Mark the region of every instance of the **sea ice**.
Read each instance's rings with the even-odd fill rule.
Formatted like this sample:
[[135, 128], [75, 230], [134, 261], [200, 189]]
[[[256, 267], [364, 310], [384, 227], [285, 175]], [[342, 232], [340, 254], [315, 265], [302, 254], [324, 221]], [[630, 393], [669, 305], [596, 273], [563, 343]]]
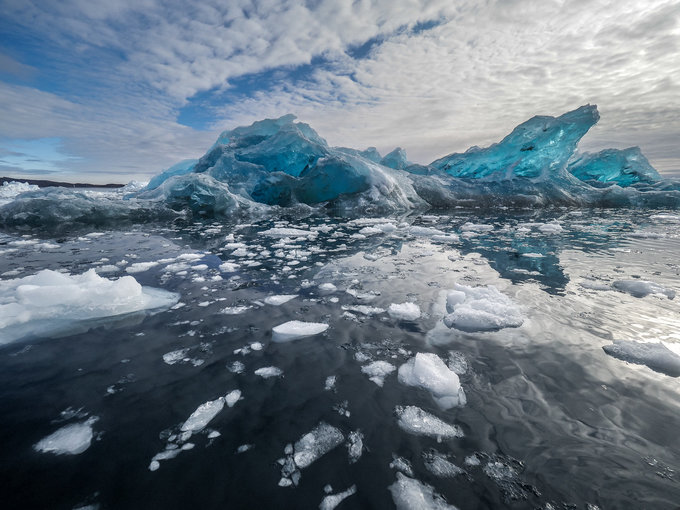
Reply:
[[412, 478], [410, 478], [400, 472], [396, 472], [397, 479], [395, 483], [389, 486], [390, 491], [397, 510], [457, 510], [455, 506], [450, 505], [430, 486]]
[[464, 473], [465, 471], [448, 460], [446, 456], [436, 451], [431, 451], [424, 454], [423, 458], [426, 469], [435, 476], [442, 478], [451, 478]]
[[284, 323], [273, 328], [273, 334], [272, 341], [281, 343], [309, 336], [317, 335], [327, 330], [329, 326], [329, 324], [305, 322], [295, 320]]
[[206, 427], [211, 420], [222, 410], [225, 404], [225, 400], [224, 397], [220, 397], [214, 400], [206, 402], [200, 405], [181, 426], [181, 431], [194, 433], [199, 431]]
[[170, 307], [180, 299], [177, 294], [158, 289], [143, 287], [131, 275], [114, 280], [109, 280], [98, 275], [93, 268], [84, 273], [79, 275], [70, 275], [50, 270], [43, 270], [34, 275], [16, 279], [0, 281], [0, 345], [25, 337], [60, 333], [79, 322], [121, 315], [139, 311]]
[[465, 394], [460, 384], [458, 375], [451, 371], [437, 355], [432, 353], [418, 353], [399, 368], [398, 373], [398, 378], [401, 383], [411, 386], [421, 387], [429, 391], [440, 408], [446, 409], [466, 404]]
[[346, 490], [336, 494], [330, 494], [324, 497], [324, 498], [319, 506], [319, 510], [332, 510], [336, 508], [343, 500], [352, 495], [356, 494], [356, 485], [353, 485]]
[[242, 393], [241, 392], [241, 391], [237, 389], [232, 391], [225, 396], [225, 401], [226, 405], [230, 408], [234, 406], [241, 398]]
[[94, 436], [92, 425], [97, 421], [97, 417], [92, 417], [85, 421], [67, 425], [59, 429], [50, 435], [44, 438], [34, 445], [34, 450], [45, 453], [51, 453], [59, 455], [64, 454], [74, 455], [79, 454], [88, 449]]
[[675, 344], [670, 344], [675, 350], [671, 350], [668, 345], [663, 342], [645, 342], [618, 340], [611, 344], [603, 346], [603, 350], [608, 354], [624, 361], [641, 365], [645, 365], [653, 370], [666, 374], [673, 377], [680, 377], [680, 348]]
[[421, 313], [420, 309], [417, 304], [410, 302], [406, 302], [399, 304], [391, 304], [388, 309], [388, 314], [392, 317], [399, 320], [410, 321], [416, 320], [420, 317]]
[[449, 314], [443, 320], [448, 327], [470, 332], [496, 330], [509, 327], [520, 327], [524, 321], [520, 308], [494, 286], [478, 287], [472, 287], [455, 283], [454, 290], [449, 292], [447, 299], [447, 310]]
[[349, 460], [351, 464], [356, 462], [361, 458], [363, 451], [363, 441], [364, 435], [359, 431], [353, 431], [348, 434], [347, 441], [347, 445]]
[[362, 367], [361, 370], [364, 374], [368, 375], [370, 380], [381, 387], [383, 386], [385, 377], [397, 369], [395, 366], [385, 361], [375, 361], [367, 365]]
[[398, 424], [401, 429], [410, 434], [432, 437], [438, 440], [455, 438], [464, 436], [462, 430], [457, 426], [448, 424], [435, 416], [415, 406], [397, 406], [395, 412], [398, 418]]
[[297, 467], [301, 469], [307, 467], [324, 455], [342, 443], [345, 439], [343, 434], [336, 428], [322, 421], [311, 431], [300, 438], [294, 445], [294, 449], [293, 458]]
[[266, 379], [273, 377], [279, 377], [284, 373], [280, 368], [272, 366], [267, 367], [263, 367], [255, 370], [254, 374]]
[[279, 306], [297, 297], [297, 294], [292, 294], [290, 295], [278, 295], [268, 296], [264, 299], [264, 303], [275, 306]]
[[669, 299], [674, 299], [676, 292], [651, 281], [639, 280], [620, 280], [614, 282], [611, 286], [620, 291], [625, 292], [637, 298], [641, 298], [651, 294], [665, 295]]

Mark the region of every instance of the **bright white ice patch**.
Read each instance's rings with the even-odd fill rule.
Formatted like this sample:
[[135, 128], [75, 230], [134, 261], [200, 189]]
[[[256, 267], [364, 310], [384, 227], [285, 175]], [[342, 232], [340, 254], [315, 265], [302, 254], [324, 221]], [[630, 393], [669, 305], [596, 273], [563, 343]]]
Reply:
[[352, 495], [356, 494], [356, 485], [353, 485], [346, 490], [336, 494], [332, 494], [325, 496], [321, 503], [319, 507], [320, 510], [332, 510], [336, 508], [343, 500]]
[[509, 327], [518, 327], [523, 324], [524, 318], [519, 307], [509, 298], [493, 286], [479, 287], [472, 287], [455, 283], [454, 290], [450, 291], [447, 297], [447, 310], [449, 314], [444, 319], [444, 323], [449, 327], [469, 332], [486, 331], [491, 331]]
[[398, 419], [398, 424], [401, 429], [408, 433], [416, 435], [421, 435], [435, 438], [439, 440], [444, 439], [449, 439], [463, 436], [462, 430], [457, 426], [448, 424], [435, 416], [415, 406], [399, 406], [395, 409]]
[[394, 371], [396, 367], [385, 361], [376, 361], [367, 365], [363, 366], [361, 370], [364, 374], [368, 375], [370, 380], [381, 387], [383, 386], [385, 377]]
[[674, 377], [680, 377], [680, 348], [676, 345], [669, 344], [679, 352], [675, 352], [662, 342], [616, 341], [609, 345], [604, 345], [603, 350], [609, 355], [630, 363], [645, 365], [651, 369]]
[[621, 280], [613, 282], [612, 286], [619, 291], [625, 292], [635, 297], [640, 298], [650, 295], [663, 295], [670, 299], [674, 299], [676, 292], [651, 281], [639, 280]]
[[143, 287], [131, 275], [114, 280], [109, 280], [98, 275], [93, 268], [80, 275], [69, 275], [50, 270], [43, 270], [34, 275], [22, 278], [0, 281], [0, 345], [25, 337], [61, 333], [78, 322], [115, 316], [145, 310], [169, 307], [175, 304], [179, 298], [177, 294], [158, 289]]
[[399, 320], [410, 321], [416, 320], [420, 317], [421, 313], [420, 309], [417, 304], [410, 302], [406, 302], [399, 304], [391, 304], [388, 309], [388, 314], [392, 317]]
[[275, 306], [279, 306], [299, 296], [297, 295], [272, 295], [274, 296], [269, 296], [264, 299], [264, 303]]
[[453, 506], [448, 504], [441, 495], [437, 494], [432, 487], [417, 480], [410, 478], [397, 471], [397, 481], [389, 487], [394, 502], [396, 506], [397, 510], [458, 510]]
[[282, 376], [283, 372], [280, 368], [272, 366], [267, 367], [263, 367], [258, 369], [253, 372], [257, 375], [265, 379], [273, 377], [277, 377]]
[[181, 427], [182, 432], [189, 431], [193, 433], [197, 432], [205, 428], [210, 421], [222, 410], [225, 404], [225, 399], [221, 397], [218, 399], [201, 404], [184, 423]]
[[59, 455], [64, 454], [74, 455], [79, 454], [88, 449], [94, 436], [92, 425], [97, 421], [97, 417], [91, 417], [87, 421], [80, 423], [76, 423], [64, 426], [52, 434], [44, 438], [33, 446], [35, 450], [44, 453], [51, 453]]
[[434, 353], [418, 353], [399, 368], [398, 375], [399, 381], [404, 384], [423, 388], [429, 391], [440, 408], [446, 409], [465, 404], [466, 400], [465, 394], [460, 384], [458, 375], [449, 369], [445, 363]]
[[322, 333], [328, 329], [329, 325], [322, 323], [316, 323], [297, 321], [295, 320], [284, 323], [273, 328], [273, 336], [272, 340], [275, 342], [286, 342], [300, 338], [316, 335]]

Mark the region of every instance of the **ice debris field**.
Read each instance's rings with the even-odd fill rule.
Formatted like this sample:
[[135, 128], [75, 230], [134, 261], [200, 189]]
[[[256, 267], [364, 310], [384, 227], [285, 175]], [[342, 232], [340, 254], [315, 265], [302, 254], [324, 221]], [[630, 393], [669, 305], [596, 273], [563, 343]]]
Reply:
[[495, 145], [450, 155], [426, 165], [412, 164], [400, 148], [381, 158], [377, 151], [330, 147], [314, 130], [288, 116], [226, 131], [202, 159], [180, 163], [144, 184], [134, 183], [115, 191], [40, 189], [21, 183], [4, 184], [0, 197], [0, 436], [10, 439], [0, 451], [1, 498], [9, 508], [226, 508], [570, 509], [649, 508], [675, 510], [680, 497], [677, 430], [680, 425], [680, 319], [676, 294], [680, 286], [680, 186], [659, 176], [637, 148], [580, 154], [576, 144], [599, 118], [595, 106], [585, 106], [558, 117], [533, 117]]

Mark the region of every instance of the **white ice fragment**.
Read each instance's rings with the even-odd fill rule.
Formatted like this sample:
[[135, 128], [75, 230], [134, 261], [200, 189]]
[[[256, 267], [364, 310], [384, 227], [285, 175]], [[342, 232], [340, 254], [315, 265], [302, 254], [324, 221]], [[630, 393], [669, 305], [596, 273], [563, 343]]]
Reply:
[[542, 224], [538, 227], [539, 231], [543, 232], [544, 233], [559, 233], [563, 231], [562, 227], [559, 223], [555, 222], [551, 222], [553, 223], [546, 223]]
[[219, 265], [219, 270], [222, 272], [228, 273], [237, 271], [239, 267], [239, 265], [235, 263], [225, 262], [223, 262], [223, 263]]
[[234, 406], [241, 398], [241, 391], [237, 389], [232, 391], [225, 396], [225, 401], [226, 405], [230, 408]]
[[253, 448], [255, 446], [252, 444], [244, 444], [237, 447], [236, 452], [238, 454], [243, 453]]
[[318, 459], [342, 443], [345, 439], [343, 434], [336, 428], [322, 421], [311, 431], [303, 436], [295, 443], [294, 448], [293, 459], [297, 467], [302, 469], [310, 465]]
[[330, 494], [324, 497], [324, 498], [319, 506], [319, 510], [334, 510], [343, 500], [352, 495], [356, 494], [356, 485], [353, 485], [344, 491], [336, 494]]
[[34, 450], [44, 453], [52, 453], [58, 455], [66, 454], [73, 455], [79, 454], [88, 449], [94, 436], [92, 425], [97, 421], [97, 417], [92, 417], [85, 421], [67, 425], [59, 429], [50, 435], [44, 438], [34, 445]]
[[370, 380], [381, 387], [383, 386], [385, 377], [397, 369], [395, 366], [385, 361], [374, 361], [374, 362], [362, 367], [361, 370], [364, 374], [368, 375]]
[[608, 345], [603, 346], [603, 350], [609, 355], [630, 363], [645, 365], [651, 369], [674, 377], [680, 377], [680, 349], [675, 352], [668, 347], [668, 345], [678, 348], [677, 344], [667, 344], [663, 342], [651, 342], [629, 341], [620, 340]]
[[395, 410], [398, 420], [398, 424], [401, 429], [408, 433], [416, 435], [421, 435], [440, 439], [449, 439], [463, 436], [462, 430], [457, 426], [448, 424], [435, 416], [415, 406], [397, 406]]
[[330, 391], [335, 389], [336, 381], [336, 376], [334, 375], [332, 376], [328, 376], [325, 381], [325, 390]]
[[172, 365], [179, 362], [184, 360], [189, 351], [189, 348], [181, 349], [169, 352], [163, 355], [163, 361], [167, 364]]
[[254, 342], [250, 344], [250, 349], [252, 349], [254, 351], [261, 351], [263, 348], [264, 347], [262, 343], [258, 342]]
[[0, 345], [20, 338], [37, 335], [55, 334], [67, 330], [78, 322], [115, 316], [141, 311], [169, 307], [177, 303], [179, 295], [167, 291], [141, 286], [131, 275], [114, 280], [109, 280], [98, 275], [93, 268], [88, 271], [79, 275], [70, 275], [50, 270], [43, 270], [33, 275], [21, 278], [0, 281]]
[[486, 232], [491, 231], [495, 228], [493, 225], [483, 224], [476, 224], [469, 222], [467, 222], [461, 226], [461, 231], [466, 232]]
[[299, 296], [298, 295], [294, 295], [277, 295], [269, 296], [264, 299], [264, 303], [275, 306], [279, 306]]
[[415, 476], [414, 475], [413, 470], [411, 464], [408, 460], [403, 457], [398, 456], [393, 453], [393, 461], [389, 465], [390, 468], [394, 469], [403, 473], [411, 477]]
[[350, 464], [357, 462], [360, 458], [363, 452], [363, 434], [359, 431], [354, 431], [349, 433], [347, 440], [347, 444], [349, 459]]
[[337, 288], [334, 284], [330, 283], [326, 282], [328, 283], [323, 283], [318, 286], [318, 289], [322, 292], [326, 293], [330, 293], [334, 292], [338, 289]]
[[209, 401], [202, 404], [194, 411], [181, 427], [181, 431], [188, 431], [194, 433], [201, 430], [223, 409], [225, 402], [225, 398], [221, 397], [211, 401]]
[[639, 280], [619, 280], [612, 284], [614, 288], [620, 291], [625, 292], [635, 297], [640, 298], [650, 295], [663, 295], [670, 299], [674, 299], [676, 292], [651, 281]]
[[416, 320], [420, 317], [421, 313], [419, 306], [417, 304], [410, 302], [407, 302], [399, 304], [391, 304], [388, 309], [388, 314], [392, 317], [398, 320], [408, 321], [412, 321]]
[[495, 286], [477, 287], [472, 287], [455, 283], [454, 290], [447, 295], [447, 309], [450, 313], [443, 319], [446, 326], [468, 332], [489, 331], [510, 327], [518, 327], [523, 324], [524, 318], [519, 307], [508, 297], [501, 293]]
[[316, 235], [316, 232], [305, 230], [293, 228], [286, 228], [280, 227], [278, 228], [271, 228], [267, 230], [260, 232], [261, 235], [272, 237], [306, 237], [312, 235]]
[[125, 271], [132, 274], [137, 273], [146, 271], [158, 265], [160, 263], [153, 261], [149, 262], [144, 262], [134, 263], [127, 267]]
[[250, 309], [252, 308], [252, 306], [244, 305], [237, 305], [239, 306], [224, 307], [220, 312], [227, 315], [239, 315], [244, 313]]
[[417, 480], [406, 476], [400, 472], [397, 472], [397, 481], [389, 487], [394, 502], [396, 506], [397, 510], [458, 510], [453, 506], [448, 504], [432, 487]]
[[239, 361], [235, 361], [226, 366], [230, 372], [238, 374], [243, 373], [245, 369], [245, 365], [241, 362]]
[[471, 455], [466, 457], [465, 457], [464, 461], [465, 465], [470, 466], [479, 466], [481, 463], [480, 459], [474, 454]]
[[451, 462], [442, 453], [435, 451], [424, 454], [424, 463], [427, 470], [435, 476], [442, 478], [451, 478], [464, 473], [465, 471]]
[[383, 313], [387, 310], [379, 307], [373, 307], [366, 305], [355, 305], [353, 306], [342, 306], [342, 310], [347, 311], [359, 313], [363, 315], [370, 316]]
[[399, 381], [404, 384], [423, 388], [429, 391], [440, 408], [446, 409], [465, 404], [466, 400], [465, 394], [460, 384], [458, 375], [451, 371], [437, 355], [432, 353], [418, 353], [399, 368], [398, 375]]
[[269, 378], [282, 376], [283, 372], [280, 368], [272, 366], [267, 367], [263, 367], [255, 370], [254, 373], [259, 376], [266, 379]]
[[279, 343], [291, 341], [299, 338], [316, 335], [322, 333], [328, 329], [329, 325], [322, 323], [303, 322], [301, 321], [293, 320], [274, 327], [272, 340]]

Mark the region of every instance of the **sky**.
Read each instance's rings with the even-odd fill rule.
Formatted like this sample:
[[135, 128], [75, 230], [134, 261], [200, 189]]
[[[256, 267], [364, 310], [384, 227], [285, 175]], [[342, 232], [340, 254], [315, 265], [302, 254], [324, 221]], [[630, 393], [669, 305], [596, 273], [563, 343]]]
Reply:
[[384, 154], [400, 145], [413, 162], [426, 163], [447, 154], [500, 141], [516, 125], [535, 115], [559, 115], [587, 103], [598, 105], [602, 120], [582, 139], [581, 151], [638, 146], [660, 173], [680, 175], [680, 0], [378, 0], [372, 1], [204, 0], [0, 0], [0, 175], [100, 183], [144, 180], [183, 159], [201, 157], [223, 130], [290, 113], [309, 124], [332, 145], [362, 149], [374, 145]]

